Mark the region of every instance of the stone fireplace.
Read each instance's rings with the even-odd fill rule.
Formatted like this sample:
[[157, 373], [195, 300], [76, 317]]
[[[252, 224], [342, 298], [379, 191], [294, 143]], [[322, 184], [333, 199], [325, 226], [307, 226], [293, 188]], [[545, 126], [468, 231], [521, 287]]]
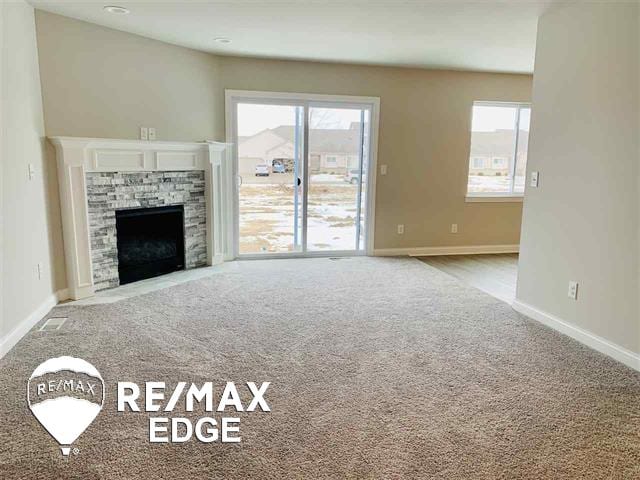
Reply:
[[[167, 206], [183, 206], [183, 220], [182, 241], [184, 252], [183, 268], [193, 268], [207, 265], [205, 180], [203, 171], [171, 171], [169, 172], [151, 172], [87, 173], [86, 184], [94, 287], [96, 291], [117, 286], [126, 282], [119, 280], [119, 245], [123, 238], [117, 226], [118, 214], [124, 214], [132, 208], [141, 214], [156, 207]], [[148, 220], [146, 227], [151, 234], [161, 235]], [[127, 222], [135, 221], [144, 222], [142, 215], [138, 215]], [[149, 248], [153, 248], [152, 244], [153, 238], [149, 238], [147, 242]], [[145, 256], [144, 252], [140, 250], [139, 254]]]
[[216, 264], [224, 260], [228, 235], [224, 226], [228, 223], [223, 205], [229, 203], [231, 171], [225, 151], [227, 144], [212, 142], [194, 143], [54, 137], [50, 140], [56, 145], [69, 298], [78, 299], [90, 296], [97, 291], [176, 270]]

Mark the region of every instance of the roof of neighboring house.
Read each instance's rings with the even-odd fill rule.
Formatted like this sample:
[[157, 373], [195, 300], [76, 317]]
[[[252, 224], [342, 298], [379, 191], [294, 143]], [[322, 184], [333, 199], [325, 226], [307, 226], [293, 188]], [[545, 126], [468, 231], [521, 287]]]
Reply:
[[[348, 129], [310, 129], [309, 134], [309, 141], [313, 152], [338, 153], [356, 155], [359, 149], [359, 122], [353, 122]], [[473, 132], [473, 140], [471, 144], [471, 156], [492, 156], [509, 157], [513, 155], [513, 130], [497, 130], [490, 132]], [[284, 125], [269, 129], [265, 129], [251, 136], [244, 136], [238, 137], [239, 145], [268, 133], [282, 139], [283, 143], [287, 142], [293, 145], [294, 139], [294, 126], [288, 125]], [[528, 132], [521, 130], [519, 140], [519, 152], [526, 152], [528, 145]], [[277, 144], [266, 147], [268, 151], [278, 146]]]
[[273, 131], [269, 129], [265, 129], [251, 136], [242, 136], [238, 138], [239, 156], [243, 157], [262, 158], [266, 158], [267, 153], [280, 146], [287, 145], [288, 141], [284, 139]]
[[[358, 153], [359, 143], [359, 123], [353, 122], [350, 129], [310, 129], [309, 134], [309, 142], [314, 152], [338, 153], [354, 155]], [[238, 137], [239, 144], [268, 132], [272, 133], [283, 139], [283, 141], [293, 144], [294, 140], [294, 126], [285, 125], [261, 131], [250, 137]]]
[[[513, 156], [514, 150], [514, 134], [513, 130], [498, 130], [490, 132], [473, 132], [471, 146], [471, 156], [492, 156], [509, 157]], [[518, 141], [519, 143], [518, 148], [520, 152], [526, 152], [528, 145], [528, 132], [521, 130]]]

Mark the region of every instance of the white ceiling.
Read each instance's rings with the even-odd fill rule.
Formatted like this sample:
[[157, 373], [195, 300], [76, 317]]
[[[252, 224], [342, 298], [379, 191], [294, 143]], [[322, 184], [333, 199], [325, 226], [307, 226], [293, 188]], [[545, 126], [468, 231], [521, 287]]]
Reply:
[[[74, 0], [29, 0], [33, 6], [40, 9], [179, 45], [217, 54], [355, 63], [505, 72], [528, 73], [533, 71], [537, 20], [551, 0], [458, 1], [344, 0], [261, 0], [211, 1], [184, 0], [180, 1]], [[131, 9], [129, 15], [115, 15], [103, 11], [103, 5], [118, 5]], [[214, 37], [229, 37], [233, 43], [225, 45], [214, 42]]]

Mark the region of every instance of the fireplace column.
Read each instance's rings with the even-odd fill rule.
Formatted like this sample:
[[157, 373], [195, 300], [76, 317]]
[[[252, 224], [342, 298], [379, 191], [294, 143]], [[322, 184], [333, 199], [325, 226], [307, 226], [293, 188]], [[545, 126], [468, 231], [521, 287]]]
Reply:
[[66, 142], [62, 139], [53, 142], [56, 148], [58, 177], [66, 264], [67, 284], [68, 294], [71, 299], [80, 299], [94, 295], [91, 262], [91, 257], [86, 195], [85, 158], [85, 150], [82, 144]]

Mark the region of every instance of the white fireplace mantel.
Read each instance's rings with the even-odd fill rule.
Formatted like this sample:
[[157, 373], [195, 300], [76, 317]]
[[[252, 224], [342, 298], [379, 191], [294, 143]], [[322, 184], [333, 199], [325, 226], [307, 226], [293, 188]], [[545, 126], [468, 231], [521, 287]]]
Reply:
[[229, 195], [231, 172], [227, 150], [230, 144], [215, 142], [175, 142], [64, 137], [49, 137], [56, 150], [69, 298], [80, 299], [94, 294], [86, 184], [86, 172], [140, 172], [204, 170], [207, 208], [207, 258], [209, 266], [221, 263], [225, 257], [226, 220], [225, 215]]

